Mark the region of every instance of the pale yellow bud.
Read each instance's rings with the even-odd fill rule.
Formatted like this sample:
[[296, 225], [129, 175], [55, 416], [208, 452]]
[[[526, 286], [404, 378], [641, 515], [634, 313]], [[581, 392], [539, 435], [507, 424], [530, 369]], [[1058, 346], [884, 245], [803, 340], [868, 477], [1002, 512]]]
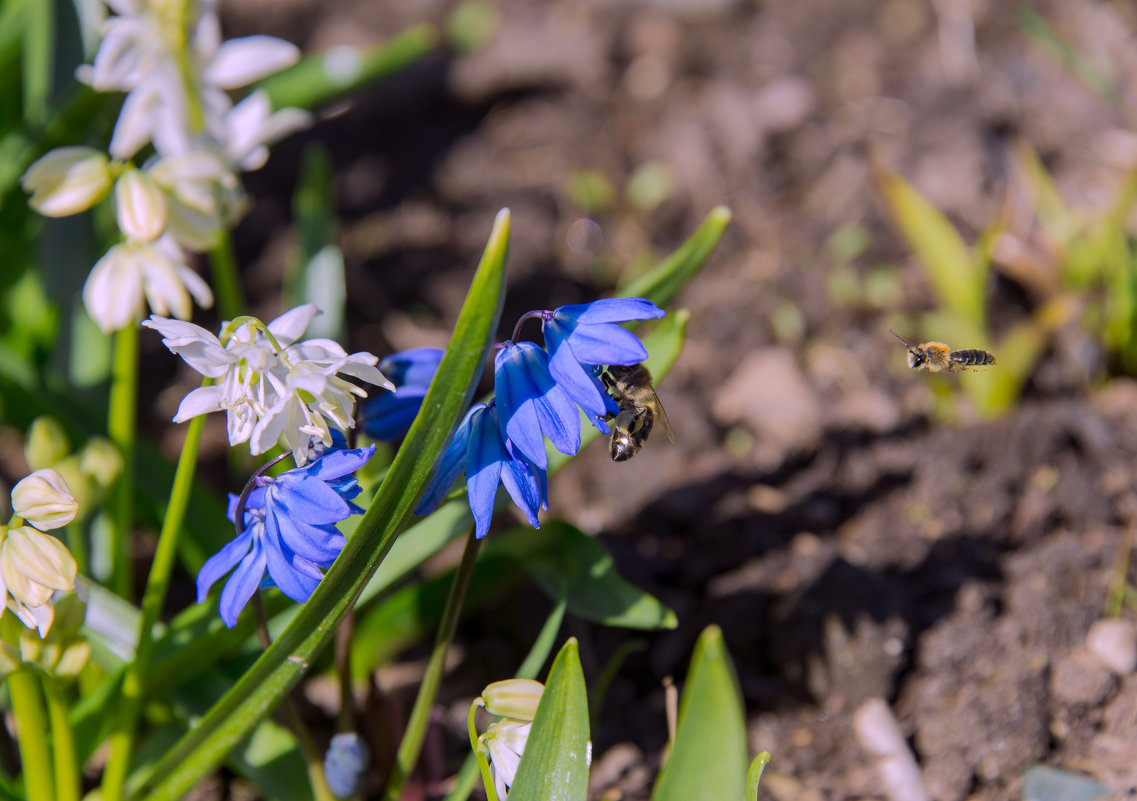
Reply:
[[20, 650], [14, 646], [6, 642], [0, 641], [0, 678], [4, 677], [18, 669], [21, 665], [22, 659]]
[[22, 177], [21, 182], [24, 189], [31, 194], [29, 205], [42, 214], [53, 217], [62, 217], [82, 212], [97, 203], [109, 190], [112, 178], [107, 154], [87, 147], [65, 147], [53, 150], [32, 164]]
[[38, 469], [17, 483], [11, 494], [13, 512], [41, 530], [48, 530], [61, 527], [72, 521], [76, 515], [78, 506], [65, 481], [56, 471], [49, 469]]
[[51, 467], [70, 453], [71, 445], [66, 433], [58, 420], [49, 416], [40, 416], [33, 421], [27, 433], [25, 448], [25, 456], [32, 470]]
[[166, 203], [162, 192], [151, 176], [131, 167], [117, 181], [115, 189], [116, 214], [119, 227], [128, 238], [148, 242], [155, 240], [161, 235], [166, 226], [167, 210]]
[[90, 478], [101, 488], [105, 490], [123, 470], [123, 461], [119, 449], [109, 440], [102, 437], [95, 437], [90, 439], [80, 452], [79, 468], [82, 474]]
[[538, 681], [526, 679], [510, 679], [492, 683], [485, 688], [481, 695], [487, 711], [494, 715], [522, 721], [533, 721], [545, 686]]

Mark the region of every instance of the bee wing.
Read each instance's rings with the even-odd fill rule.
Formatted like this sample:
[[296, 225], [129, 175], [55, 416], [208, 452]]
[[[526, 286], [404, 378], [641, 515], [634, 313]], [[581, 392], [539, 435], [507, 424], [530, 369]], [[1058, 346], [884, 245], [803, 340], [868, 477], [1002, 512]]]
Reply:
[[675, 440], [674, 433], [667, 414], [653, 387], [652, 392], [655, 402], [655, 410], [657, 411], [659, 420], [662, 424], [665, 431], [670, 441], [674, 444]]

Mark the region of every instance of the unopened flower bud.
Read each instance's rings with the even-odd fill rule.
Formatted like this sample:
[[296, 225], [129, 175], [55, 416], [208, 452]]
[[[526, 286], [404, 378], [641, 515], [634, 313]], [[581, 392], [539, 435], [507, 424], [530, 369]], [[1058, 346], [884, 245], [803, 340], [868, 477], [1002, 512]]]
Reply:
[[94, 437], [84, 446], [79, 455], [80, 459], [79, 466], [80, 472], [91, 479], [102, 489], [106, 489], [122, 471], [123, 467], [122, 457], [117, 447], [107, 439], [102, 437]]
[[166, 204], [162, 191], [151, 177], [137, 169], [132, 168], [124, 172], [117, 182], [115, 188], [116, 214], [119, 227], [130, 239], [149, 242], [154, 240], [161, 235], [166, 226], [167, 210]]
[[97, 203], [109, 190], [112, 178], [107, 154], [89, 147], [65, 147], [53, 150], [32, 164], [22, 177], [21, 182], [24, 189], [32, 194], [28, 204], [42, 214], [53, 217], [62, 217], [82, 212]]
[[36, 418], [29, 428], [26, 439], [25, 456], [29, 464], [34, 470], [51, 467], [70, 453], [71, 444], [61, 424], [55, 418], [44, 415]]
[[0, 577], [11, 596], [24, 605], [31, 607], [42, 606], [50, 602], [53, 592], [57, 590], [73, 590], [78, 569], [74, 559], [64, 544], [54, 537], [26, 526], [10, 530], [0, 548]]
[[78, 505], [62, 477], [56, 471], [49, 469], [38, 469], [17, 483], [11, 494], [13, 512], [41, 530], [50, 530], [66, 525], [74, 519], [78, 509]]
[[534, 680], [517, 678], [492, 683], [484, 689], [481, 696], [487, 711], [494, 715], [522, 721], [533, 721], [545, 686]]

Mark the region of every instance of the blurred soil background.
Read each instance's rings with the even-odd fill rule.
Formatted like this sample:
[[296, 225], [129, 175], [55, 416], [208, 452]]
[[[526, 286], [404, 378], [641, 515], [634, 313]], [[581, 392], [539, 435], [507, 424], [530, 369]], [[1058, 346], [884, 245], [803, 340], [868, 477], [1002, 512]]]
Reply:
[[[1119, 798], [1137, 798], [1137, 674], [1124, 662], [1133, 645], [1102, 649], [1087, 633], [1104, 614], [1137, 510], [1137, 384], [1124, 376], [1107, 379], [1105, 356], [1075, 318], [1057, 329], [1015, 408], [999, 419], [982, 421], [961, 400], [951, 421], [935, 413], [935, 383], [907, 369], [904, 350], [888, 332], [936, 305], [935, 294], [891, 223], [869, 167], [875, 160], [905, 176], [973, 241], [1019, 185], [1013, 155], [1022, 140], [1035, 149], [1071, 206], [1102, 208], [1137, 162], [1137, 128], [1124, 103], [1137, 104], [1137, 8], [1122, 2], [1063, 0], [1029, 6], [1107, 76], [1118, 97], [1103, 99], [1026, 32], [1020, 6], [991, 0], [660, 0], [656, 2], [495, 0], [498, 31], [484, 47], [466, 54], [441, 52], [323, 116], [313, 128], [278, 145], [268, 166], [246, 179], [257, 203], [236, 234], [254, 312], [278, 313], [281, 270], [296, 239], [290, 220], [298, 164], [307, 145], [323, 142], [335, 166], [338, 239], [346, 259], [351, 347], [378, 353], [445, 341], [498, 208], [513, 212], [510, 285], [501, 338], [523, 311], [595, 299], [682, 242], [716, 204], [728, 205], [735, 216], [721, 247], [675, 306], [691, 310], [688, 344], [659, 391], [679, 438], [674, 446], [657, 434], [631, 463], [616, 464], [595, 444], [552, 480], [550, 510], [604, 540], [625, 575], [676, 609], [678, 630], [647, 635], [570, 623], [592, 680], [629, 638], [641, 643], [612, 682], [594, 734], [593, 798], [647, 799], [666, 738], [663, 679], [682, 680], [696, 635], [709, 622], [723, 626], [747, 702], [751, 749], [774, 754], [759, 797], [787, 801], [881, 799], [886, 787], [853, 730], [853, 713], [868, 699], [886, 699], [917, 759], [928, 795], [936, 801], [994, 801], [1021, 797], [1024, 771], [1037, 761], [1090, 777]], [[375, 43], [421, 21], [443, 27], [454, 4], [433, 0], [229, 0], [221, 5], [227, 36], [273, 33], [310, 50]], [[521, 659], [550, 605], [537, 591], [524, 589], [467, 612], [457, 637], [460, 658], [431, 773], [445, 778], [463, 753], [465, 703]], [[1002, 332], [1033, 309], [1029, 292], [996, 260], [987, 293], [993, 331]], [[396, 667], [378, 681], [409, 699]]]

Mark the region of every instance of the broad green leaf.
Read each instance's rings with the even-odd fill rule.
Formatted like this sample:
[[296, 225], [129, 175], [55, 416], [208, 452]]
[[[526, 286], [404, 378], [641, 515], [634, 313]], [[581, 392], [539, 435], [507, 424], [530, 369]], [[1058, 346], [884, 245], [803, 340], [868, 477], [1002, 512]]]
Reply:
[[557, 656], [551, 669], [515, 781], [509, 792], [510, 801], [585, 801], [587, 795], [590, 743], [587, 693], [575, 638], [570, 638]]
[[955, 228], [944, 215], [929, 203], [905, 179], [879, 165], [875, 174], [878, 183], [900, 232], [924, 269], [945, 306], [955, 315], [981, 325], [985, 319], [985, 272], [978, 269], [967, 246]]
[[260, 82], [259, 87], [267, 92], [273, 108], [296, 107], [306, 109], [315, 109], [325, 106], [348, 93], [376, 82], [418, 61], [436, 47], [439, 39], [437, 31], [430, 25], [423, 24], [411, 28], [382, 44], [368, 48], [345, 46], [335, 47], [322, 52], [307, 54], [295, 65]]
[[133, 797], [174, 801], [214, 769], [302, 677], [352, 606], [394, 542], [431, 475], [439, 456], [468, 406], [497, 329], [504, 293], [504, 267], [508, 244], [509, 214], [503, 210], [498, 217], [444, 357], [419, 414], [377, 493], [346, 546], [317, 589], [271, 646], [185, 737], [155, 766]]
[[728, 208], [720, 205], [711, 211], [697, 230], [673, 253], [650, 271], [627, 285], [619, 287], [615, 294], [619, 297], [643, 297], [661, 306], [666, 305], [702, 268], [718, 244], [732, 215]]
[[555, 601], [563, 593], [567, 599], [569, 611], [576, 616], [606, 625], [642, 629], [672, 629], [678, 624], [675, 614], [651, 595], [629, 583], [617, 573], [614, 561], [599, 540], [589, 536], [562, 520], [545, 522], [539, 533], [525, 527], [512, 530], [494, 539], [486, 548], [487, 554], [513, 554], [519, 567], [527, 571], [546, 594]]
[[748, 769], [748, 743], [744, 710], [735, 672], [719, 628], [711, 625], [703, 631], [696, 646], [680, 705], [675, 741], [668, 759], [660, 773], [652, 795], [652, 801], [741, 801], [745, 800]]

